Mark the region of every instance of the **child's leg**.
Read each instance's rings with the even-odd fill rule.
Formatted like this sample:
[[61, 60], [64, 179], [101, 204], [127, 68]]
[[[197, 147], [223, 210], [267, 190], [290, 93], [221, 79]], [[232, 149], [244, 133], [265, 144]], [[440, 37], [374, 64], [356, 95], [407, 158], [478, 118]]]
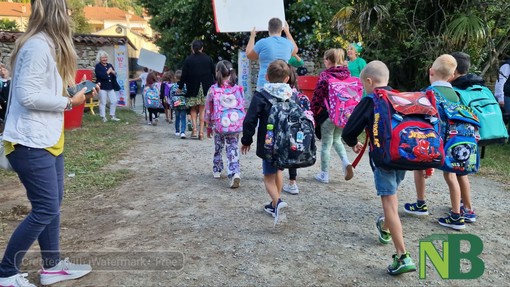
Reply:
[[213, 172], [217, 172], [221, 173], [223, 169], [223, 164], [222, 151], [224, 147], [225, 141], [225, 137], [222, 135], [218, 133], [214, 133], [214, 139], [215, 149], [213, 159]]
[[413, 174], [414, 174], [415, 190], [416, 188], [417, 200], [420, 201], [425, 201], [425, 182], [424, 171], [420, 170], [415, 170]]
[[288, 169], [289, 177], [289, 183], [292, 185], [296, 183], [297, 175], [297, 169], [295, 168], [290, 168]]
[[342, 129], [339, 128], [335, 126], [334, 128], [333, 135], [333, 147], [340, 158], [341, 159], [344, 166], [346, 166], [351, 163], [350, 162], [347, 156], [347, 153], [344, 145], [341, 140], [341, 137]]
[[[180, 109], [182, 110], [176, 110], [177, 113], [180, 113], [181, 125], [181, 127], [180, 132], [185, 134], [186, 133], [187, 121], [187, 113], [185, 109]], [[176, 118], [178, 115], [179, 114], [176, 114]]]
[[152, 122], [153, 109], [152, 108], [148, 108], [149, 119], [149, 122], [153, 123]]
[[177, 110], [174, 112], [176, 113], [175, 124], [175, 131], [178, 133], [183, 133], [185, 132], [185, 128], [184, 130], [181, 129], [181, 125], [180, 112], [181, 111]]
[[240, 176], [240, 170], [239, 157], [240, 151], [238, 141], [239, 143], [239, 134], [232, 134], [234, 135], [229, 135], [225, 136], [226, 146], [227, 161], [228, 177], [230, 178], [234, 176], [234, 174], [239, 174]]
[[463, 175], [461, 176], [457, 176], [457, 179], [460, 186], [460, 189], [461, 197], [464, 207], [470, 210], [472, 209], [471, 196], [471, 191], [469, 179], [467, 175]]
[[283, 183], [282, 172], [281, 170], [277, 170], [277, 172], [273, 174], [265, 174], [264, 177], [264, 183], [267, 191], [272, 200], [273, 206], [276, 206], [277, 202], [280, 197], [280, 195]]
[[399, 256], [406, 253], [403, 236], [402, 225], [398, 213], [398, 199], [396, 194], [392, 194], [394, 195], [382, 196], [381, 195], [381, 199], [384, 212], [384, 223], [383, 228], [390, 231], [393, 242], [396, 249], [397, 256]]
[[322, 142], [321, 159], [321, 171], [326, 172], [328, 172], [329, 168], [330, 156], [330, 150], [333, 143], [334, 124], [328, 119], [321, 125]]
[[452, 208], [452, 212], [456, 214], [460, 214], [460, 187], [459, 182], [455, 173], [445, 172], [444, 171], [443, 175], [449, 189]]

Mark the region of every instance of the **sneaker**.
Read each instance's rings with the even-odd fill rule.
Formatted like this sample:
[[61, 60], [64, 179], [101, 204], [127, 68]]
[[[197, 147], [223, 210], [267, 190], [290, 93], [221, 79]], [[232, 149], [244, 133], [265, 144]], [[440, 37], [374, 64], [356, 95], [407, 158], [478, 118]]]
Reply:
[[299, 194], [299, 190], [297, 184], [295, 183], [293, 184], [285, 184], [283, 187], [283, 191], [288, 192], [286, 193], [295, 194], [293, 195]]
[[404, 206], [404, 210], [406, 213], [418, 216], [424, 216], [429, 215], [428, 208], [426, 204], [420, 205], [417, 204], [419, 203], [406, 203]]
[[401, 255], [399, 259], [396, 254], [392, 255], [393, 260], [392, 264], [387, 267], [387, 270], [388, 274], [393, 275], [399, 275], [404, 273], [416, 271], [416, 266], [412, 260], [408, 252], [406, 253]]
[[315, 176], [315, 179], [320, 182], [325, 183], [329, 183], [329, 177], [327, 172], [325, 172], [321, 171], [320, 173]]
[[157, 118], [155, 118], [153, 122], [153, 124], [155, 127], [158, 123], [159, 119]]
[[1, 278], [0, 279], [0, 287], [36, 287], [36, 285], [30, 283], [26, 278], [28, 275], [28, 273], [21, 273], [9, 277]]
[[217, 179], [221, 178], [221, 172], [213, 172], [213, 177]]
[[267, 203], [264, 207], [264, 210], [268, 213], [272, 215], [274, 218], [275, 216], [275, 209], [272, 204], [272, 202]]
[[106, 117], [104, 117], [103, 116], [102, 121], [106, 123], [108, 121]]
[[461, 210], [461, 215], [466, 223], [471, 223], [476, 222], [477, 216], [474, 210], [469, 210], [467, 209], [463, 206], [461, 206], [460, 212]]
[[379, 216], [377, 219], [376, 223], [376, 227], [377, 227], [379, 241], [384, 244], [386, 244], [390, 243], [392, 239], [389, 230], [383, 230], [384, 220], [384, 216]]
[[175, 136], [179, 137], [180, 135], [180, 133], [179, 132], [175, 132]]
[[185, 133], [181, 133], [180, 136], [181, 139], [186, 139], [186, 137]]
[[276, 208], [273, 210], [275, 210], [274, 214], [274, 226], [275, 226], [280, 223], [286, 219], [286, 216], [283, 210], [283, 208], [289, 207], [288, 206], [288, 204], [280, 199], [279, 198]]
[[454, 219], [450, 213], [447, 217], [441, 218], [438, 219], [438, 223], [443, 226], [453, 228], [451, 229], [460, 230], [465, 229], [464, 219], [461, 215], [458, 219]]
[[120, 121], [120, 119], [115, 117], [114, 115], [112, 118], [111, 116], [111, 120], [114, 121]]
[[231, 180], [230, 187], [230, 188], [235, 189], [233, 188], [238, 188], [240, 185], [240, 175], [236, 173], [236, 175], [235, 173]]
[[148, 122], [148, 125], [152, 125], [152, 122]]
[[352, 164], [349, 164], [344, 167], [344, 179], [347, 181], [353, 178], [354, 174], [354, 172]]
[[43, 269], [40, 271], [40, 281], [42, 285], [48, 285], [63, 281], [68, 280], [76, 279], [82, 277], [91, 272], [92, 269], [90, 265], [86, 264], [74, 264], [70, 262], [68, 258], [62, 260], [54, 267], [47, 270]]

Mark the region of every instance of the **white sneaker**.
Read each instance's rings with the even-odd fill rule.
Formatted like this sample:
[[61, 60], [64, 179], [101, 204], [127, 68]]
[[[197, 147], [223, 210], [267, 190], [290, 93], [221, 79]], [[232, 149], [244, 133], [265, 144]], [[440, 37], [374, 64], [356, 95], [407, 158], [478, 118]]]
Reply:
[[175, 132], [175, 136], [178, 136], [176, 137], [180, 136], [180, 133], [179, 132]]
[[353, 178], [354, 174], [354, 172], [352, 164], [349, 163], [349, 164], [343, 167], [344, 175], [344, 179], [347, 181]]
[[297, 184], [295, 183], [293, 184], [284, 184], [283, 188], [283, 192], [284, 191], [291, 194], [299, 194], [299, 190]]
[[320, 173], [315, 176], [315, 179], [320, 182], [325, 183], [329, 183], [329, 177], [327, 172], [325, 172], [321, 171]]
[[279, 199], [276, 207], [274, 211], [274, 225], [276, 228], [276, 225], [281, 223], [286, 220], [286, 215], [283, 210], [283, 208], [287, 208], [288, 206], [288, 204], [280, 199]]
[[185, 139], [186, 137], [185, 133], [181, 133], [180, 135], [181, 139]]
[[48, 285], [63, 281], [68, 280], [76, 279], [84, 276], [91, 272], [92, 269], [90, 265], [86, 264], [74, 264], [70, 262], [68, 258], [62, 260], [54, 267], [46, 270], [44, 269], [40, 270], [40, 283], [43, 285]]
[[26, 278], [28, 275], [28, 273], [21, 273], [9, 277], [1, 278], [0, 279], [0, 286], [11, 287], [36, 287], [36, 285], [30, 283]]
[[216, 180], [217, 179], [221, 178], [221, 172], [213, 172], [213, 176]]
[[107, 122], [108, 121], [106, 117], [103, 117], [102, 120], [103, 122]]
[[120, 119], [115, 117], [116, 116], [112, 116], [111, 119], [113, 121], [120, 121]]
[[230, 188], [235, 189], [233, 188], [238, 188], [240, 185], [240, 175], [236, 173], [236, 175], [235, 173], [231, 180], [230, 187]]

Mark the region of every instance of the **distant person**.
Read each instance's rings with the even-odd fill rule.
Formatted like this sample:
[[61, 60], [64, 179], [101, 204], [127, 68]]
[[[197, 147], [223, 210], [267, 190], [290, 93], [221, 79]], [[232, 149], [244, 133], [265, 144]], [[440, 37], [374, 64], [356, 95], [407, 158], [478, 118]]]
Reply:
[[161, 78], [161, 86], [160, 97], [163, 105], [166, 121], [170, 124], [172, 123], [173, 115], [173, 108], [172, 110], [167, 99], [168, 99], [171, 88], [175, 83], [175, 76], [173, 71], [167, 69], [167, 71], [163, 73], [162, 77]]
[[[416, 267], [405, 247], [402, 226], [399, 216], [397, 191], [398, 187], [405, 176], [405, 170], [386, 169], [377, 166], [373, 166], [375, 186], [378, 196], [380, 196], [384, 214], [384, 216], [379, 216], [376, 222], [379, 241], [384, 244], [388, 244], [392, 241], [397, 252], [392, 256], [392, 262], [387, 268], [387, 273], [391, 275], [397, 275], [409, 272], [416, 271]], [[360, 78], [368, 95], [362, 98], [361, 102], [357, 105], [349, 119], [342, 133], [342, 138], [348, 146], [352, 147], [354, 152], [359, 153], [364, 145], [358, 141], [358, 137], [365, 131], [374, 131], [374, 102], [372, 93], [376, 88], [390, 90], [392, 89], [388, 86], [389, 78], [389, 71], [386, 65], [380, 61], [372, 61], [361, 71]], [[368, 159], [373, 162], [372, 158]]]
[[10, 72], [5, 65], [1, 65], [0, 68], [0, 123], [1, 123], [5, 120], [5, 116], [7, 107], [9, 94], [11, 79]]
[[361, 72], [366, 65], [366, 61], [362, 58], [359, 56], [363, 49], [361, 45], [361, 43], [354, 43], [354, 42], [348, 45], [347, 54], [349, 60], [348, 63], [348, 68], [351, 74], [351, 76], [360, 78], [359, 77]]
[[[259, 71], [256, 89], [258, 90], [262, 89], [267, 81], [266, 78], [266, 72], [269, 65], [272, 62], [279, 59], [288, 62], [291, 58], [292, 55], [296, 55], [298, 51], [298, 48], [290, 33], [288, 24], [283, 25], [281, 20], [278, 18], [269, 19], [268, 28], [269, 37], [260, 40], [255, 43], [256, 32], [255, 28], [251, 31], [250, 38], [246, 48], [246, 54], [249, 60], [259, 60]], [[282, 31], [285, 32], [285, 38], [281, 36]]]
[[[192, 54], [186, 58], [183, 65], [181, 81], [178, 82], [178, 87], [177, 94], [180, 94], [185, 84], [187, 86], [186, 103], [190, 111], [192, 126], [192, 131], [191, 138], [204, 139], [204, 129], [205, 95], [214, 82], [215, 66], [211, 57], [203, 52], [203, 42], [200, 40], [194, 40], [191, 46]], [[197, 127], [197, 115], [199, 117], [198, 130]]]
[[157, 72], [153, 71], [148, 74], [146, 85], [142, 93], [145, 103], [148, 98], [155, 101], [154, 106], [148, 106], [146, 102], [147, 109], [149, 116], [149, 120], [148, 125], [157, 126], [159, 119], [159, 113], [164, 112], [160, 93], [161, 89], [160, 84], [157, 80]]
[[218, 82], [209, 89], [206, 99], [205, 119], [207, 124], [207, 138], [214, 137], [213, 177], [219, 179], [224, 168], [222, 152], [225, 147], [227, 159], [227, 176], [230, 180], [230, 188], [238, 188], [240, 185], [241, 176], [239, 159], [240, 157], [239, 136], [242, 131], [242, 127], [245, 113], [244, 108], [244, 94], [242, 86], [237, 85], [237, 76], [232, 64], [229, 61], [223, 60], [216, 65], [216, 78]]
[[99, 100], [99, 111], [103, 122], [107, 122], [108, 120], [106, 117], [106, 107], [108, 99], [110, 103], [109, 109], [110, 113], [110, 119], [113, 121], [121, 121], [116, 117], [117, 95], [114, 89], [114, 85], [113, 81], [117, 80], [116, 76], [116, 72], [112, 64], [108, 62], [109, 56], [105, 51], [101, 50], [97, 53], [96, 60], [95, 73], [97, 81], [100, 85]]
[[131, 79], [129, 79], [130, 83], [132, 81], [136, 81], [140, 80], [141, 82], [141, 90], [143, 90], [146, 85], [146, 81], [149, 73], [149, 70], [146, 66], [145, 68], [144, 66], [143, 71], [138, 77]]
[[[30, 212], [16, 228], [7, 243], [0, 266], [0, 286], [19, 287], [36, 287], [27, 280], [27, 274], [20, 273], [25, 255], [37, 240], [43, 267], [39, 272], [40, 285], [49, 285], [59, 282], [79, 278], [91, 272], [91, 266], [86, 264], [73, 264], [67, 258], [63, 259], [60, 252], [60, 240], [61, 206], [64, 195], [64, 111], [85, 103], [85, 87], [71, 97], [67, 97], [66, 86], [75, 86], [75, 78], [77, 66], [77, 57], [72, 37], [72, 23], [65, 0], [33, 0], [27, 29], [16, 41], [11, 57], [12, 76], [11, 97], [3, 135], [3, 145], [10, 164], [25, 188], [31, 207]], [[97, 86], [92, 96], [99, 90]]]
[[495, 96], [500, 104], [503, 108], [505, 113], [508, 115], [510, 114], [510, 58], [507, 58], [502, 64], [499, 70], [498, 79], [495, 86]]
[[[179, 85], [175, 84], [171, 86], [170, 95], [170, 105], [174, 112], [175, 116], [175, 134], [178, 138], [180, 136], [181, 140], [186, 138], [187, 111], [186, 100], [187, 89], [185, 84], [182, 89], [180, 94], [176, 94]], [[181, 80], [182, 72], [180, 69], [175, 72], [175, 81], [178, 82]]]

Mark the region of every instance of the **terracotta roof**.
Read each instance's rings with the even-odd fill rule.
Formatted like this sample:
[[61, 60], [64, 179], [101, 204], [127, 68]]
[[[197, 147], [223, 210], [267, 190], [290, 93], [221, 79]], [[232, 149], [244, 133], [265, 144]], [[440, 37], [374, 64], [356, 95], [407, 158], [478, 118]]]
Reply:
[[[30, 15], [31, 11], [31, 5], [29, 4], [20, 3], [6, 2], [0, 2], [0, 16], [11, 16], [20, 17], [22, 16], [27, 17]], [[25, 13], [23, 13], [23, 6], [25, 6]]]
[[[75, 44], [87, 45], [96, 46], [103, 46], [120, 45], [129, 44], [132, 48], [136, 50], [136, 47], [131, 43], [127, 37], [123, 36], [106, 36], [86, 34], [74, 34], [73, 39]], [[23, 33], [19, 32], [10, 32], [0, 31], [0, 42], [13, 42]]]
[[[85, 6], [84, 9], [85, 18], [91, 20], [98, 20], [102, 21], [107, 20], [126, 21], [126, 14], [130, 14], [129, 13], [118, 8], [110, 7], [97, 7]], [[133, 14], [130, 19], [130, 21], [139, 21], [146, 22], [146, 20], [138, 16]]]

